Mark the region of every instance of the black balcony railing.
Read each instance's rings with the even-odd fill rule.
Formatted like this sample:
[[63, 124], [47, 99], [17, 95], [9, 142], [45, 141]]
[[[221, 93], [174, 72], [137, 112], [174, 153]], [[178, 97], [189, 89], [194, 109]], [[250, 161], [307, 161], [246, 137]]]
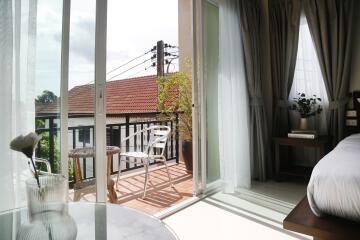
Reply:
[[[146, 131], [141, 134], [130, 139], [123, 143], [122, 140], [133, 133], [144, 129], [153, 125], [165, 125], [171, 128], [172, 132], [168, 140], [167, 147], [165, 151], [165, 155], [168, 161], [173, 160], [178, 162], [179, 158], [179, 133], [177, 129], [179, 119], [178, 114], [174, 114], [173, 118], [162, 120], [158, 119], [157, 114], [152, 114], [141, 118], [141, 120], [132, 119], [133, 115], [123, 115], [119, 117], [125, 121], [124, 123], [106, 124], [107, 146], [117, 146], [121, 147], [122, 151], [144, 151], [148, 143], [150, 135]], [[48, 159], [54, 172], [60, 172], [59, 143], [58, 138], [60, 130], [57, 124], [59, 120], [56, 116], [40, 116], [35, 119], [41, 123], [35, 131], [40, 135], [42, 135], [42, 139], [39, 144], [36, 154], [37, 157]], [[76, 126], [68, 128], [69, 140], [69, 149], [88, 147], [94, 146], [94, 125], [87, 125], [85, 126]], [[79, 161], [81, 161], [82, 178], [87, 179], [94, 178], [95, 170], [95, 158], [84, 158]], [[132, 164], [128, 162], [121, 166], [121, 171], [124, 172], [136, 169], [143, 166], [137, 163]], [[113, 156], [113, 163], [111, 167], [112, 174], [118, 173], [118, 162], [119, 154]], [[70, 166], [69, 171], [70, 180], [72, 180], [72, 170]], [[81, 122], [81, 118], [77, 117], [77, 122]], [[151, 164], [155, 164], [153, 161]]]

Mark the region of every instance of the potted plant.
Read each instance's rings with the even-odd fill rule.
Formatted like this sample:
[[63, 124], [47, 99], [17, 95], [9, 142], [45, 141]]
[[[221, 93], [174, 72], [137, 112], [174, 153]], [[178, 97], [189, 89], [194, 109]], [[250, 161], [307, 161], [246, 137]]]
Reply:
[[179, 122], [178, 126], [175, 126], [179, 131], [181, 135], [182, 145], [182, 152], [186, 168], [188, 172], [192, 172], [192, 80], [191, 75], [184, 72], [176, 72], [167, 75], [163, 77], [158, 77], [158, 87], [159, 91], [158, 98], [158, 108], [161, 113], [162, 117], [169, 118], [173, 118], [175, 113], [179, 113]]
[[315, 95], [311, 96], [313, 97], [308, 98], [305, 93], [297, 93], [298, 97], [294, 98], [294, 103], [290, 106], [290, 110], [293, 110], [298, 111], [301, 117], [300, 120], [300, 127], [298, 127], [302, 130], [308, 130], [308, 118], [322, 112], [322, 106], [318, 103], [322, 101], [321, 98], [320, 98]]

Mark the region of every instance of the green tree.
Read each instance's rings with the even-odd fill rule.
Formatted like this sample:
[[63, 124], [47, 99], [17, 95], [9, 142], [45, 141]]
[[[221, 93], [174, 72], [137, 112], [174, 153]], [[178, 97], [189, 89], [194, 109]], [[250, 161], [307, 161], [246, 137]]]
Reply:
[[57, 101], [58, 97], [52, 92], [48, 90], [44, 90], [41, 95], [40, 95], [35, 99], [36, 103], [53, 103]]

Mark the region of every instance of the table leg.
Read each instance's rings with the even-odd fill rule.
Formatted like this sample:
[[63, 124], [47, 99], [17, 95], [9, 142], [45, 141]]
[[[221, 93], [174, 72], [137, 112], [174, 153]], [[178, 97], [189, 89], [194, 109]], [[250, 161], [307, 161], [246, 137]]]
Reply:
[[114, 180], [111, 179], [111, 177], [108, 177], [107, 181], [107, 185], [109, 201], [112, 203], [117, 203], [117, 196], [116, 192], [114, 188], [115, 183]]
[[78, 157], [74, 157], [76, 158], [73, 158], [73, 167], [74, 175], [75, 185], [76, 189], [79, 189], [80, 187], [81, 180], [81, 176], [80, 159]]
[[321, 145], [320, 147], [319, 145], [319, 149], [320, 159], [325, 156], [326, 152], [325, 154], [325, 145]]
[[111, 175], [111, 171], [112, 159], [112, 155], [107, 155], [107, 176], [110, 176]]
[[276, 143], [275, 146], [275, 174], [276, 180], [280, 180], [280, 149], [279, 149], [280, 147], [278, 143]]
[[110, 154], [108, 155], [107, 156], [107, 185], [109, 200], [112, 203], [116, 203], [117, 201], [117, 196], [116, 192], [114, 188], [115, 183], [112, 179], [111, 177], [111, 173], [112, 155]]

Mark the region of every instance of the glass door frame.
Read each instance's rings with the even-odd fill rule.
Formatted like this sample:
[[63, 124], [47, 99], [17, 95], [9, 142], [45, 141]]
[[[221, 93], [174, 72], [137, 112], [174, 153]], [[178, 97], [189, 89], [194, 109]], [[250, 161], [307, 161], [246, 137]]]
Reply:
[[200, 1], [196, 0], [192, 0], [193, 12], [193, 76], [192, 87], [193, 109], [193, 117], [192, 121], [193, 127], [193, 189], [194, 195], [198, 196], [203, 194], [205, 187], [206, 181], [204, 172], [205, 158], [204, 145], [202, 140], [203, 134], [203, 124], [200, 124], [203, 120], [202, 98], [204, 93], [202, 88], [203, 82], [203, 36], [202, 17], [203, 13], [202, 4], [203, 0]]
[[62, 29], [61, 52], [61, 65], [60, 90], [61, 94], [60, 105], [60, 146], [61, 168], [61, 174], [67, 179], [69, 178], [68, 173], [68, 149], [69, 151], [68, 142], [68, 92], [69, 70], [69, 52], [70, 20], [70, 16], [71, 0], [63, 0], [62, 19]]
[[95, 31], [95, 104], [95, 156], [95, 165], [96, 187], [96, 201], [106, 203], [107, 201], [107, 172], [106, 149], [106, 67], [107, 45], [107, 0], [96, 0]]
[[[96, 0], [96, 18], [95, 22], [96, 26], [95, 33], [95, 100], [95, 146], [96, 150], [95, 157], [96, 196], [96, 202], [107, 203], [107, 175], [106, 171], [107, 167], [106, 156], [106, 51], [107, 17], [107, 0]], [[61, 136], [60, 140], [61, 172], [68, 179], [68, 93], [69, 69], [69, 44], [70, 24], [71, 0], [63, 0], [62, 23], [61, 61], [61, 95], [60, 116]], [[99, 159], [103, 159], [103, 161], [98, 161]]]
[[[193, 189], [194, 195], [198, 196], [218, 188], [218, 182], [207, 186], [206, 175], [207, 164], [206, 157], [206, 94], [204, 80], [204, 48], [203, 4], [205, 0], [192, 0], [193, 10], [193, 86], [193, 155]], [[96, 0], [95, 60], [95, 143], [96, 153], [95, 157], [96, 195], [96, 202], [107, 202], [107, 188], [106, 161], [97, 161], [106, 157], [106, 69], [106, 45], [107, 23], [107, 0]], [[61, 138], [60, 142], [61, 146], [61, 150], [62, 174], [68, 178], [68, 102], [69, 58], [69, 38], [70, 24], [71, 0], [63, 0], [62, 48], [61, 69]], [[211, 4], [215, 1], [209, 1]]]
[[194, 171], [193, 169], [194, 194], [198, 196], [203, 194], [206, 195], [212, 192], [220, 190], [221, 184], [221, 180], [214, 181], [213, 183], [207, 184], [207, 118], [206, 101], [207, 97], [206, 90], [206, 86], [204, 76], [204, 63], [205, 59], [204, 55], [205, 51], [204, 36], [204, 3], [206, 1], [217, 6], [218, 6], [217, 2], [212, 0], [193, 0], [193, 64], [193, 131], [193, 161]]

